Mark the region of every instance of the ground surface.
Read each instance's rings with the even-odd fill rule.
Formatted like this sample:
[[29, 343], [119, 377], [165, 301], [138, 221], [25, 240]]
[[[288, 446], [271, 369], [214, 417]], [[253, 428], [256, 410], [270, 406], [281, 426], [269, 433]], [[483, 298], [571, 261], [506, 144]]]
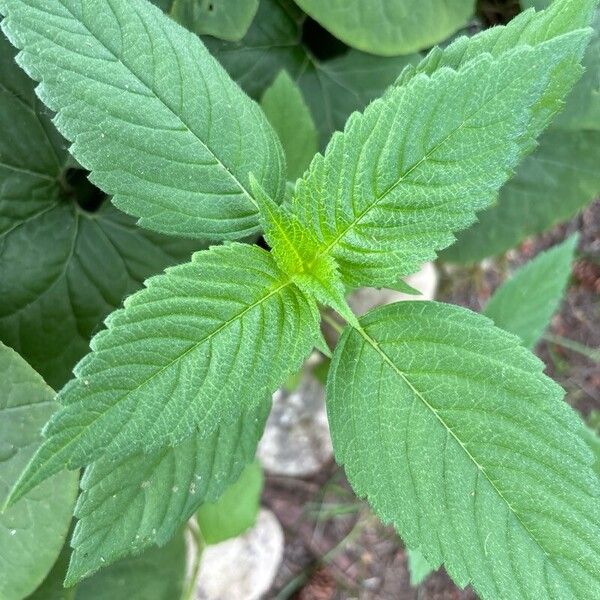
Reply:
[[[404, 549], [393, 530], [382, 526], [362, 502], [355, 499], [340, 469], [330, 462], [316, 475], [308, 479], [268, 477], [263, 502], [279, 517], [285, 532], [285, 556], [269, 598], [305, 600], [451, 600], [476, 598], [471, 590], [459, 590], [442, 571], [432, 574], [418, 589], [410, 586]], [[562, 308], [553, 320], [548, 333], [572, 340], [590, 349], [600, 349], [600, 200], [577, 218], [545, 235], [530, 239], [501, 259], [490, 261], [468, 270], [443, 265], [438, 299], [480, 310], [495, 289], [514, 268], [579, 229], [581, 235], [578, 256]], [[600, 422], [593, 411], [600, 411], [600, 364], [580, 353], [565, 348], [553, 342], [542, 341], [536, 350], [547, 366], [547, 372], [567, 390], [567, 400], [589, 420]]]

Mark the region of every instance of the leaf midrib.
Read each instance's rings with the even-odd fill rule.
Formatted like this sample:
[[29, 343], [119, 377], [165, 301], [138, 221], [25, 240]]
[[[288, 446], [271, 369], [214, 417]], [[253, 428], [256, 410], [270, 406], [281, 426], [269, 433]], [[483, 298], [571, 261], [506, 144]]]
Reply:
[[[362, 327], [359, 329], [353, 328], [375, 351], [382, 359], [409, 387], [413, 393], [433, 414], [446, 431], [459, 445], [469, 459], [484, 476], [492, 488], [506, 505], [510, 512], [523, 528], [530, 538], [538, 547], [557, 573], [561, 573], [558, 569], [552, 557], [544, 548], [536, 537], [514, 509], [511, 504], [488, 475], [484, 468], [469, 451], [451, 427], [447, 424], [439, 413], [426, 399], [421, 393], [412, 383], [404, 372], [399, 369], [374, 338], [373, 339]], [[570, 581], [568, 586], [572, 589]]]
[[[64, 2], [64, 0], [59, 0], [60, 4], [71, 16], [74, 21], [82, 25], [91, 37], [113, 56], [116, 62], [121, 65], [163, 105], [185, 128], [210, 154], [225, 173], [227, 173], [241, 191], [251, 202], [258, 209], [258, 205], [250, 192], [242, 183], [227, 167], [220, 159], [212, 148], [203, 140], [199, 136], [182, 117], [171, 108], [149, 83], [148, 83], [140, 76], [98, 36], [92, 31], [84, 20], [78, 18]], [[115, 17], [115, 21], [119, 28], [121, 35], [123, 35], [123, 30], [120, 22], [114, 11], [110, 5], [110, 0], [106, 1]], [[138, 12], [134, 3], [130, 6], [135, 12], [141, 23], [145, 22]], [[210, 55], [207, 50], [207, 56], [211, 59], [216, 60]], [[196, 42], [201, 43], [199, 39]]]
[[[287, 279], [285, 282], [281, 283], [266, 294], [223, 323], [216, 329], [211, 332], [195, 343], [189, 348], [171, 360], [157, 371], [147, 378], [134, 388], [126, 391], [113, 401], [108, 411], [128, 396], [135, 393], [152, 381], [156, 377], [168, 369], [204, 344], [230, 325], [243, 318], [247, 313], [265, 302], [285, 288], [293, 283], [292, 279]], [[86, 430], [84, 429], [69, 440], [59, 451], [61, 451], [73, 443], [84, 434]], [[86, 375], [78, 375], [80, 381]], [[59, 393], [58, 399], [61, 399]], [[99, 418], [105, 414], [105, 411]], [[96, 418], [93, 422], [97, 421]]]
[[[459, 131], [488, 104], [496, 100], [498, 93], [477, 107], [477, 110], [463, 119], [459, 126], [453, 129], [441, 140], [434, 146], [418, 161], [403, 174], [396, 181], [391, 184], [376, 197], [374, 202], [361, 211], [335, 238], [320, 251], [316, 258], [330, 253], [332, 249], [339, 243], [342, 238], [362, 220], [365, 215], [376, 208], [383, 199], [384, 199], [399, 186], [416, 170], [426, 161], [444, 144]], [[522, 78], [529, 74], [530, 69], [522, 73]], [[429, 80], [433, 80], [431, 76], [427, 76]], [[384, 97], [381, 102], [387, 102]], [[452, 72], [458, 73], [457, 69]], [[469, 209], [474, 213], [474, 209]], [[515, 80], [510, 84], [513, 85]], [[531, 106], [527, 107], [531, 110]]]

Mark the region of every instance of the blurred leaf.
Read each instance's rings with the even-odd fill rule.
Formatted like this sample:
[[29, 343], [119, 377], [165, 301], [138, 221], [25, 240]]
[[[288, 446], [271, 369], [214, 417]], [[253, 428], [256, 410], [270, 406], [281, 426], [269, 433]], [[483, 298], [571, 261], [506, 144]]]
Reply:
[[526, 347], [533, 348], [539, 339], [561, 301], [571, 272], [571, 267], [578, 238], [576, 235], [551, 249], [538, 255], [515, 272], [495, 293], [486, 306], [483, 313], [494, 321], [497, 326], [520, 337]]
[[183, 533], [179, 533], [171, 542], [161, 548], [153, 548], [138, 556], [122, 560], [100, 571], [89, 579], [83, 581], [77, 589], [75, 600], [178, 600], [182, 594], [186, 570], [186, 547]]
[[264, 94], [261, 101], [261, 105], [269, 121], [278, 135], [283, 146], [286, 157], [288, 169], [288, 179], [294, 181], [303, 174], [318, 149], [318, 133], [315, 127], [310, 111], [303, 98], [302, 93], [286, 71], [282, 71]]
[[256, 461], [246, 467], [237, 481], [230, 486], [216, 503], [205, 503], [198, 510], [196, 515], [202, 538], [206, 544], [215, 544], [241, 535], [255, 524], [260, 506], [260, 501], [263, 485], [263, 473], [260, 464]]
[[464, 25], [473, 14], [475, 6], [475, 0], [404, 0], [400, 3], [396, 0], [328, 0], [296, 0], [301, 8], [335, 36], [350, 46], [369, 53], [387, 56], [406, 54], [430, 47], [444, 40]]
[[65, 588], [63, 583], [65, 578], [71, 553], [70, 545], [67, 541], [63, 547], [59, 556], [52, 569], [41, 585], [32, 595], [27, 597], [27, 600], [74, 600], [77, 591], [75, 587]]
[[[78, 473], [61, 472], [28, 494], [13, 506], [0, 515], [0, 597], [4, 600], [20, 600], [35, 590], [48, 573], [59, 555], [72, 520], [72, 511], [78, 488]], [[9, 490], [15, 482], [41, 441], [41, 429], [55, 410], [54, 393], [41, 378], [16, 352], [0, 343], [0, 504], [4, 502]]]
[[434, 570], [429, 564], [421, 552], [417, 550], [412, 550], [407, 548], [406, 553], [407, 553], [408, 567], [410, 575], [410, 582], [411, 586], [416, 587], [420, 585]]

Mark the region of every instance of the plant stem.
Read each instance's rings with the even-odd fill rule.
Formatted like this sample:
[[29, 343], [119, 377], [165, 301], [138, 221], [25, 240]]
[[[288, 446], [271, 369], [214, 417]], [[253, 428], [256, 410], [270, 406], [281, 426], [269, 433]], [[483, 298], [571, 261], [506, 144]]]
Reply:
[[594, 350], [580, 343], [558, 335], [550, 334], [546, 334], [542, 337], [545, 341], [556, 344], [566, 349], [576, 352], [585, 356], [594, 361], [600, 362], [600, 351]]
[[187, 528], [191, 535], [195, 545], [196, 553], [194, 557], [191, 574], [184, 593], [181, 600], [195, 600], [197, 583], [203, 551], [205, 546], [201, 533], [195, 524], [188, 523], [188, 527]]
[[322, 319], [333, 328], [336, 332], [340, 334], [343, 332], [344, 326], [339, 323], [334, 319], [326, 313], [322, 313]]

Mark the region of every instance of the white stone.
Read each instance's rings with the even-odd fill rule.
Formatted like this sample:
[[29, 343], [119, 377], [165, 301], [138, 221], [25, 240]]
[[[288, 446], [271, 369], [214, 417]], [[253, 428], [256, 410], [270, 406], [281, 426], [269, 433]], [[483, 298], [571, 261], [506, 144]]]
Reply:
[[363, 315], [370, 310], [376, 307], [400, 301], [433, 300], [437, 291], [438, 279], [438, 274], [436, 268], [433, 263], [429, 262], [423, 265], [419, 271], [405, 278], [406, 283], [420, 292], [422, 295], [411, 295], [389, 289], [361, 288], [351, 294], [348, 301], [354, 312], [359, 315]]
[[265, 470], [270, 474], [301, 477], [311, 475], [319, 471], [333, 456], [333, 450], [329, 430], [325, 405], [325, 394], [323, 385], [313, 377], [310, 365], [307, 365], [297, 389], [290, 391], [279, 389], [273, 396], [273, 407], [258, 449], [257, 455]]
[[261, 509], [254, 527], [241, 536], [205, 548], [202, 556], [197, 586], [197, 600], [260, 600], [270, 589], [283, 558], [284, 538], [282, 527], [273, 513], [266, 509]]

